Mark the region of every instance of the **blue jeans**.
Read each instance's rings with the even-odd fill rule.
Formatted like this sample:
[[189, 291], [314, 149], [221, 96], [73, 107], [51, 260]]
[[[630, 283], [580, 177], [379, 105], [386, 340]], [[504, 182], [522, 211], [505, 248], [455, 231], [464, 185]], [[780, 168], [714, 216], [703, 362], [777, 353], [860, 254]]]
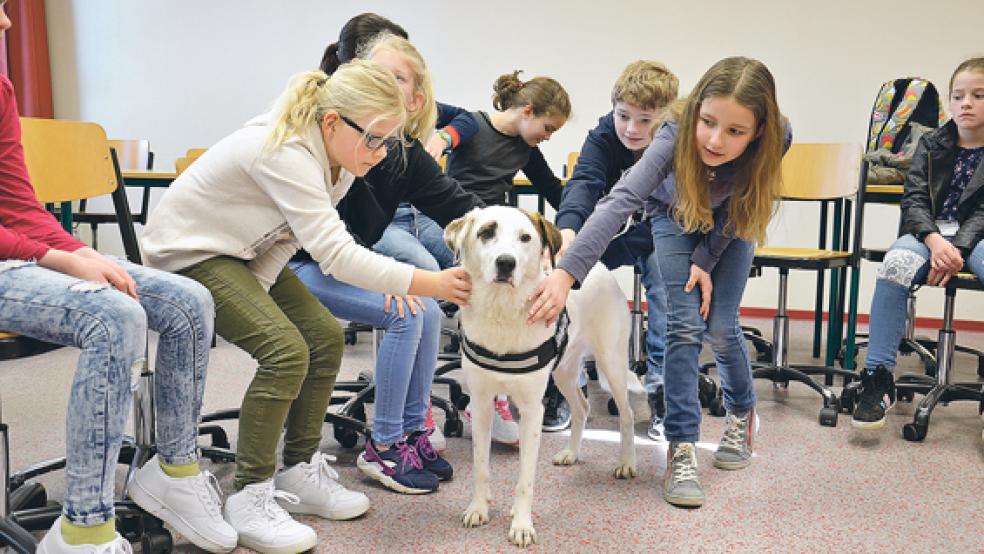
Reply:
[[110, 286], [91, 283], [30, 263], [0, 260], [0, 328], [53, 343], [78, 347], [81, 351], [71, 389], [67, 415], [66, 450], [66, 487], [63, 514], [72, 524], [88, 526], [102, 523], [114, 518], [113, 495], [116, 465], [131, 400], [131, 369], [146, 358], [147, 327], [160, 333], [155, 367], [156, 447], [164, 463], [185, 464], [195, 461], [197, 430], [214, 319], [214, 305], [208, 290], [191, 279], [119, 261], [136, 282], [139, 303]]
[[702, 294], [697, 286], [689, 293], [684, 292], [684, 287], [689, 278], [692, 254], [703, 237], [700, 233], [685, 233], [667, 214], [655, 214], [652, 219], [652, 230], [657, 266], [667, 299], [667, 315], [664, 392], [666, 405], [665, 430], [667, 439], [672, 442], [694, 442], [698, 440], [701, 415], [698, 393], [699, 357], [705, 334], [712, 349], [720, 376], [725, 407], [729, 412], [743, 414], [755, 405], [755, 394], [749, 357], [739, 320], [740, 301], [747, 281], [754, 253], [753, 243], [736, 239], [725, 249], [711, 274], [713, 288], [708, 318], [705, 322], [698, 313]]
[[424, 429], [424, 424], [429, 404], [430, 393], [436, 368], [440, 336], [441, 312], [435, 300], [421, 297], [425, 309], [414, 316], [407, 312], [403, 318], [399, 317], [395, 307], [384, 313], [384, 294], [355, 287], [323, 274], [317, 263], [307, 262], [291, 262], [290, 266], [297, 276], [334, 315], [342, 319], [368, 324], [385, 330], [377, 355], [375, 371], [375, 414], [373, 422], [373, 438], [376, 442], [389, 445], [395, 443], [405, 434]]
[[[869, 346], [865, 359], [865, 367], [870, 368], [882, 366], [891, 371], [895, 368], [898, 347], [904, 334], [907, 317], [907, 302], [910, 290], [926, 282], [929, 271], [930, 250], [927, 246], [912, 235], [908, 234], [897, 239], [892, 245], [878, 271], [870, 313], [869, 336]], [[965, 261], [965, 266], [984, 282], [984, 243], [979, 243]]]
[[437, 223], [407, 203], [401, 203], [397, 209], [393, 219], [378, 242], [373, 246], [373, 250], [419, 268], [434, 271], [448, 268], [454, 265], [454, 254], [444, 241], [443, 230]]

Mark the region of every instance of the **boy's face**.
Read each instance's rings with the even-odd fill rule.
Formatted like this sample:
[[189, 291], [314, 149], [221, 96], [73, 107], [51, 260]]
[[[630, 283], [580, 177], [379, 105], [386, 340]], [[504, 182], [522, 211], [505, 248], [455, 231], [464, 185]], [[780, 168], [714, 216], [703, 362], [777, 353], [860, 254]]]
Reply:
[[663, 109], [644, 109], [628, 102], [620, 101], [615, 103], [613, 111], [613, 117], [616, 134], [623, 145], [631, 151], [636, 152], [644, 149], [652, 142], [653, 130]]
[[961, 71], [954, 78], [950, 95], [950, 112], [959, 130], [963, 131], [978, 132], [984, 130], [984, 73], [976, 71]]

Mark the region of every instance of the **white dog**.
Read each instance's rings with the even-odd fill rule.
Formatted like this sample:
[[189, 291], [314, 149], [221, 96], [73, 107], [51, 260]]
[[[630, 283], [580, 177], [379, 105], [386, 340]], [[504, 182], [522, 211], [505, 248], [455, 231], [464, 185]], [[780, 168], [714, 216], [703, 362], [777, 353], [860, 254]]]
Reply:
[[630, 322], [627, 301], [613, 276], [600, 264], [591, 271], [579, 290], [572, 292], [567, 303], [569, 342], [558, 364], [552, 357], [556, 326], [547, 327], [541, 322], [527, 325], [528, 298], [546, 275], [542, 261], [545, 249], [555, 253], [561, 242], [560, 232], [540, 215], [505, 206], [476, 209], [447, 225], [445, 239], [471, 275], [473, 289], [469, 304], [461, 309], [461, 322], [464, 338], [462, 362], [471, 396], [474, 471], [474, 496], [463, 517], [465, 527], [481, 526], [489, 521], [489, 460], [493, 398], [498, 393], [508, 393], [520, 414], [520, 469], [511, 512], [510, 541], [524, 547], [537, 542], [531, 515], [534, 477], [544, 411], [542, 401], [552, 367], [556, 384], [570, 404], [573, 419], [569, 445], [553, 457], [554, 465], [572, 465], [577, 459], [589, 405], [577, 386], [580, 361], [585, 354], [593, 354], [600, 373], [605, 378], [619, 411], [621, 439], [620, 458], [613, 475], [618, 478], [635, 477], [634, 422], [627, 395], [630, 382], [634, 391], [643, 391], [636, 376], [628, 369], [628, 342]]

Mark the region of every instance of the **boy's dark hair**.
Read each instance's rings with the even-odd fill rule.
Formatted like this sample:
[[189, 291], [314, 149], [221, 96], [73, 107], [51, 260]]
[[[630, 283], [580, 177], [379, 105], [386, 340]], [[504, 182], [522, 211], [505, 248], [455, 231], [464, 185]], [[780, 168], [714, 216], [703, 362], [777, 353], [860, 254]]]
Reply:
[[388, 32], [408, 40], [408, 34], [404, 28], [389, 19], [375, 13], [367, 12], [353, 17], [343, 26], [340, 32], [338, 41], [330, 44], [324, 52], [320, 65], [321, 70], [330, 76], [343, 63], [349, 62], [357, 57], [363, 44], [381, 32]]
[[494, 82], [493, 108], [500, 111], [505, 111], [511, 108], [531, 105], [534, 116], [548, 116], [559, 115], [565, 118], [569, 118], [571, 111], [570, 99], [564, 88], [554, 79], [547, 77], [540, 76], [524, 82], [517, 77], [522, 70], [517, 70], [511, 73], [502, 75]]

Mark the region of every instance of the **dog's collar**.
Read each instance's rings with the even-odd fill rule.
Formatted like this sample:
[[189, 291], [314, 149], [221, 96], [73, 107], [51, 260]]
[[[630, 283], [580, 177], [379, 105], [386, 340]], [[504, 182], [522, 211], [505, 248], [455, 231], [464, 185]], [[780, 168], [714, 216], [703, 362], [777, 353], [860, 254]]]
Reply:
[[566, 308], [560, 314], [557, 321], [554, 335], [549, 338], [536, 348], [527, 352], [498, 355], [472, 341], [462, 331], [462, 349], [464, 356], [481, 368], [506, 373], [518, 374], [534, 372], [545, 367], [553, 361], [553, 365], [550, 369], [551, 373], [567, 348], [568, 340], [569, 317]]

